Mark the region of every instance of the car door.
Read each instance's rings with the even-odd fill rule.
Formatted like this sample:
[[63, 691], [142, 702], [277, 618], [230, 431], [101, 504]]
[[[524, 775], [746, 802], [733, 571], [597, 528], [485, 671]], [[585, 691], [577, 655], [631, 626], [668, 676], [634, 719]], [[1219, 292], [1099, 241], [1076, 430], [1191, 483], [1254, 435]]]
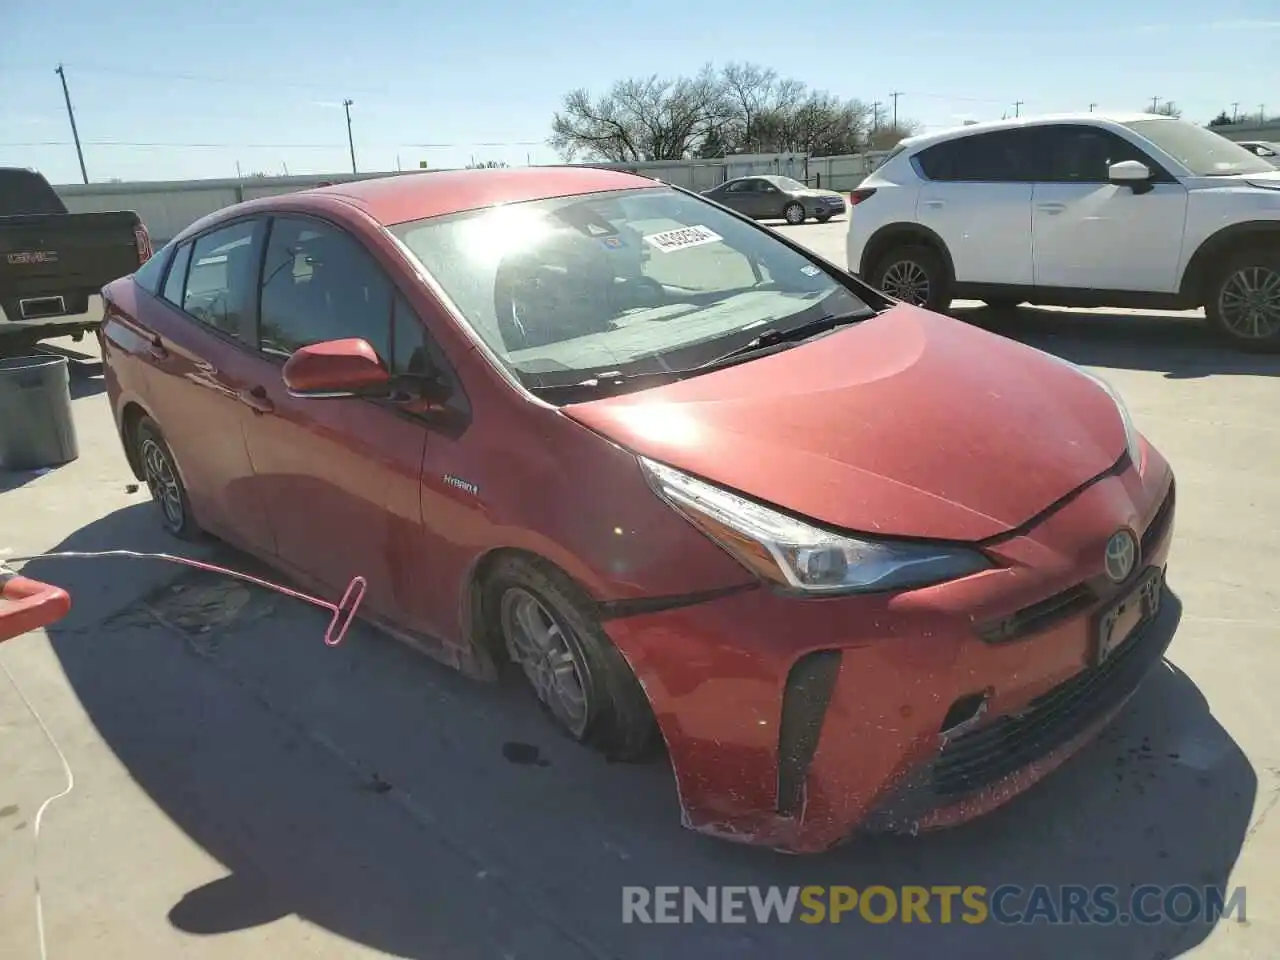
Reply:
[[152, 341], [146, 347], [146, 392], [150, 415], [157, 422], [177, 462], [197, 519], [206, 528], [255, 552], [270, 553], [274, 547], [263, 503], [255, 495], [244, 427], [251, 418], [249, 392], [256, 381], [256, 360], [247, 341], [255, 289], [254, 272], [264, 221], [246, 218], [211, 230], [177, 247], [157, 297], [148, 301], [144, 321]]
[[[1176, 292], [1188, 201], [1187, 190], [1175, 177], [1138, 145], [1104, 128], [1080, 124], [1062, 124], [1039, 128], [1041, 167], [1033, 191], [1032, 220], [1036, 287], [1107, 291]], [[1137, 160], [1152, 170], [1152, 180], [1140, 188], [1108, 182], [1108, 166], [1126, 160]]]
[[725, 188], [722, 201], [725, 205], [746, 216], [756, 218], [760, 216], [760, 195], [757, 189], [758, 180], [750, 178], [745, 178], [728, 183]]
[[327, 222], [292, 215], [273, 217], [265, 246], [260, 293], [257, 385], [263, 409], [246, 430], [256, 483], [270, 515], [279, 558], [289, 567], [339, 594], [355, 575], [367, 578], [367, 604], [376, 613], [432, 631], [436, 624], [424, 624], [420, 585], [412, 581], [413, 572], [430, 565], [422, 559], [421, 472], [428, 433], [423, 423], [391, 404], [358, 398], [297, 398], [288, 394], [280, 369], [294, 350], [319, 342], [354, 337], [366, 339], [393, 372], [411, 375], [424, 358], [425, 332], [373, 258], [352, 235]]
[[786, 193], [770, 181], [763, 179], [756, 179], [757, 216], [761, 218], [779, 219], [784, 216], [783, 211], [790, 199]]
[[923, 150], [914, 160], [925, 181], [917, 198], [916, 220], [934, 231], [947, 246], [958, 284], [992, 284], [1027, 287], [1032, 283], [1031, 167], [1033, 145], [1024, 129], [1012, 129], [959, 137]]

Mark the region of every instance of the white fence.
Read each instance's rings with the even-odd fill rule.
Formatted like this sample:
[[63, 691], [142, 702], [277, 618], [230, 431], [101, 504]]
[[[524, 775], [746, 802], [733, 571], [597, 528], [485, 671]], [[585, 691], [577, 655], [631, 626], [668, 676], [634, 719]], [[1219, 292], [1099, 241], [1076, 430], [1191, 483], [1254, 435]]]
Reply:
[[[324, 182], [334, 183], [401, 175], [394, 172], [232, 179], [60, 185], [55, 188], [72, 213], [136, 210], [158, 246], [169, 240], [181, 230], [207, 214], [242, 201], [312, 188]], [[702, 161], [656, 161], [599, 165], [645, 175], [689, 189], [704, 191], [736, 176], [780, 174], [824, 188], [845, 191], [854, 189], [884, 154], [870, 153], [856, 155], [814, 158], [799, 154], [738, 155]]]

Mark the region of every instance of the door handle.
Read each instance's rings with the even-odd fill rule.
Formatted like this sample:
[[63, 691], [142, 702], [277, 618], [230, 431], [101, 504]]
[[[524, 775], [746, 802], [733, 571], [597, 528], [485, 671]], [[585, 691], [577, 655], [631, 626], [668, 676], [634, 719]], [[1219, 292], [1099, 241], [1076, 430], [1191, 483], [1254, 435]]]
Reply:
[[1037, 203], [1037, 209], [1048, 214], [1054, 215], [1065, 211], [1066, 207], [1065, 203], [1055, 202]]
[[163, 343], [161, 339], [157, 336], [150, 341], [147, 349], [150, 356], [156, 360], [164, 360], [168, 358], [169, 352]]
[[270, 399], [265, 388], [260, 385], [255, 387], [241, 390], [237, 393], [237, 398], [251, 408], [256, 416], [274, 412], [274, 404]]
[[943, 207], [945, 204], [945, 200], [935, 199], [925, 201], [925, 206], [929, 208], [936, 209]]

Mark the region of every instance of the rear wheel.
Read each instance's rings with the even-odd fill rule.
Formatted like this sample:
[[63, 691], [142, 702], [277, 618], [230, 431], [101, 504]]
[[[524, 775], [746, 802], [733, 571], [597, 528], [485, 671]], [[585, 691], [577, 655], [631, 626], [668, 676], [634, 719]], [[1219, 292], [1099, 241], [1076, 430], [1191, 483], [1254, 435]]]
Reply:
[[1206, 299], [1206, 315], [1212, 326], [1221, 334], [1247, 350], [1280, 351], [1280, 248], [1265, 248], [1257, 250], [1239, 252], [1225, 258], [1213, 273]]
[[939, 253], [930, 247], [919, 245], [906, 245], [893, 248], [880, 258], [871, 274], [870, 283], [890, 296], [909, 304], [940, 312], [946, 310], [951, 303], [950, 280], [945, 262]]
[[798, 225], [804, 222], [806, 215], [803, 205], [798, 202], [792, 201], [786, 205], [783, 212], [784, 218], [787, 223], [793, 225]]
[[192, 513], [190, 502], [174, 458], [156, 423], [148, 417], [142, 417], [134, 427], [133, 434], [136, 457], [151, 496], [159, 511], [162, 524], [167, 531], [180, 539], [189, 540], [197, 539], [201, 532]]
[[614, 760], [628, 761], [644, 759], [658, 743], [657, 728], [647, 697], [627, 663], [598, 622], [591, 603], [571, 579], [547, 562], [517, 556], [501, 559], [485, 581], [486, 618], [497, 625], [510, 660], [519, 666], [541, 705], [563, 731], [576, 741], [593, 746]]

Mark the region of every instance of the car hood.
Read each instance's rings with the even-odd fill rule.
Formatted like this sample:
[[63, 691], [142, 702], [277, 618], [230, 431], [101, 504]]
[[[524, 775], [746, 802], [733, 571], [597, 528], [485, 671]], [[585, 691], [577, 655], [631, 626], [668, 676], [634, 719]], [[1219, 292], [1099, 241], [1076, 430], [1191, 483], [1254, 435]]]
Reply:
[[802, 191], [795, 191], [796, 196], [815, 198], [836, 198], [843, 199], [843, 197], [839, 192], [821, 189], [809, 189]]
[[901, 304], [873, 318], [776, 354], [645, 391], [563, 407], [564, 413], [624, 447], [758, 499], [839, 528], [872, 533], [972, 541], [1000, 534], [1020, 525], [1115, 464], [1126, 448], [1125, 428], [1112, 399], [1098, 384], [1050, 355], [936, 314]]

